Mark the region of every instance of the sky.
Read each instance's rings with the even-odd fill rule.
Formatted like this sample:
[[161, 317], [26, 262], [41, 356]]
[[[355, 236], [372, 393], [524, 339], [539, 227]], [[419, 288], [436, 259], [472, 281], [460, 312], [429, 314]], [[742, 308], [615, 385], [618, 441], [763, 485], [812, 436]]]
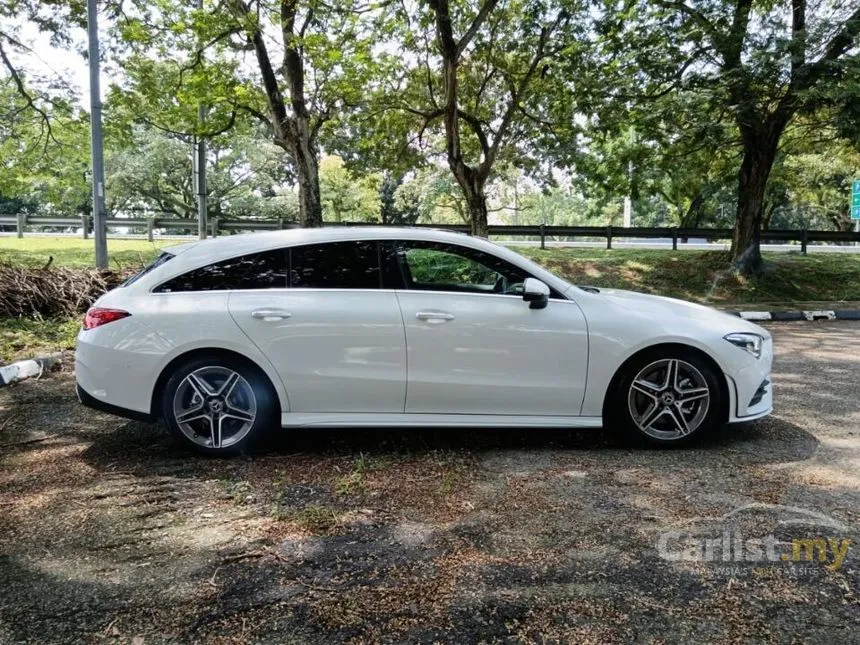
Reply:
[[[52, 46], [48, 35], [41, 33], [33, 24], [23, 24], [18, 32], [23, 42], [31, 48], [31, 52], [26, 54], [10, 51], [10, 57], [17, 66], [29, 73], [52, 79], [61, 79], [75, 91], [82, 105], [89, 105], [89, 81], [88, 66], [85, 58], [76, 51], [63, 50]], [[87, 46], [86, 31], [79, 29], [74, 29], [73, 34], [77, 49], [83, 49]], [[103, 70], [100, 77], [103, 92], [108, 80]]]

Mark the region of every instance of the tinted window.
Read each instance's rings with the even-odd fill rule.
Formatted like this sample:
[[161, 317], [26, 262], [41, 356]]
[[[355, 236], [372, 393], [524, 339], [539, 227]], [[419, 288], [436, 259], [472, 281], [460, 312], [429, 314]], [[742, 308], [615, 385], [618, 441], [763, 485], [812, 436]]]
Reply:
[[375, 241], [353, 241], [293, 247], [290, 250], [290, 286], [294, 288], [367, 289], [380, 289], [380, 276], [378, 246]]
[[522, 293], [522, 285], [527, 275], [524, 271], [495, 256], [473, 249], [453, 245], [422, 242], [402, 242], [398, 256], [407, 287], [411, 289], [518, 295]]
[[154, 291], [163, 292], [177, 292], [223, 290], [285, 288], [287, 283], [286, 252], [281, 249], [237, 257], [194, 270], [163, 283]]
[[119, 286], [125, 287], [132, 284], [156, 268], [176, 256], [167, 252], [163, 252], [151, 263], [138, 273], [130, 277]]

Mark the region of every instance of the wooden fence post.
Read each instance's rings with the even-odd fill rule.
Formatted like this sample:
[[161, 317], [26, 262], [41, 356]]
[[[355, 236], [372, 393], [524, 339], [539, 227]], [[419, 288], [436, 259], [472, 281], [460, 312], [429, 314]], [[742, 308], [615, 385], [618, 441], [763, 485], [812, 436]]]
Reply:
[[81, 218], [83, 237], [84, 240], [87, 240], [89, 236], [88, 227], [89, 222], [87, 213], [83, 211]]
[[612, 243], [613, 233], [612, 226], [610, 225], [608, 226], [607, 227], [607, 249], [610, 250], [612, 249]]
[[22, 211], [16, 214], [16, 222], [17, 238], [23, 238], [25, 222], [25, 215]]
[[542, 222], [540, 225], [540, 248], [545, 250], [546, 246], [545, 245], [545, 226]]
[[154, 227], [154, 219], [150, 216], [147, 220], [147, 239], [150, 243], [154, 241], [153, 231]]

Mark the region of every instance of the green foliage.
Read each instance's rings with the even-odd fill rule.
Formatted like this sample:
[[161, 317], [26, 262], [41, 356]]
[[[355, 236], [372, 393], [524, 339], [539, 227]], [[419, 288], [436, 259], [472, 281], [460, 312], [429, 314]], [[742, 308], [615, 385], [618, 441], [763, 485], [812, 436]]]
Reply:
[[342, 158], [335, 156], [327, 156], [320, 161], [320, 183], [324, 220], [332, 222], [352, 221], [379, 222], [380, 206], [378, 197], [381, 177], [373, 174], [358, 177], [345, 167]]
[[[197, 206], [192, 176], [191, 143], [188, 138], [168, 135], [152, 128], [134, 127], [129, 142], [122, 148], [107, 157], [107, 193], [110, 199], [110, 210], [136, 214], [195, 218]], [[260, 138], [252, 128], [237, 129], [228, 136], [222, 135], [208, 141], [207, 191], [210, 205], [210, 215], [231, 218], [243, 217], [296, 219], [297, 204], [289, 183], [291, 176], [285, 164], [285, 155], [270, 142]]]

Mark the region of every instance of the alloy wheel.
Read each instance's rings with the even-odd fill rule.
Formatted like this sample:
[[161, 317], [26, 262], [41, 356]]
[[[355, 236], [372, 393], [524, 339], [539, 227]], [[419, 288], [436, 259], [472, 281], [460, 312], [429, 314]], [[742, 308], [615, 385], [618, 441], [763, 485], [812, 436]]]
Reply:
[[173, 397], [173, 411], [176, 424], [184, 435], [195, 444], [208, 448], [220, 449], [229, 447], [241, 441], [251, 431], [257, 415], [257, 401], [252, 387], [242, 375], [230, 368], [219, 366], [206, 366], [189, 373], [179, 384]]
[[628, 399], [629, 413], [639, 430], [652, 438], [670, 441], [680, 439], [694, 432], [702, 423], [707, 415], [710, 403], [711, 393], [707, 382], [700, 370], [690, 363], [680, 359], [670, 358], [652, 362], [637, 373], [630, 385]]

